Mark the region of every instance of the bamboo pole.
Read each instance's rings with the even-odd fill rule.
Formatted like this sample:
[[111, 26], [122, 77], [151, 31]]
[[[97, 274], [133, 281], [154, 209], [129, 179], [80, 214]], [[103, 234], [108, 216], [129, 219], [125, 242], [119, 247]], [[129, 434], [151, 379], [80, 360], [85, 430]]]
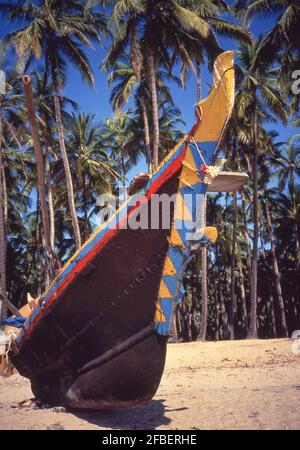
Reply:
[[19, 311], [7, 298], [2, 292], [0, 292], [0, 296], [1, 300], [14, 315], [18, 317], [23, 317], [21, 313]]

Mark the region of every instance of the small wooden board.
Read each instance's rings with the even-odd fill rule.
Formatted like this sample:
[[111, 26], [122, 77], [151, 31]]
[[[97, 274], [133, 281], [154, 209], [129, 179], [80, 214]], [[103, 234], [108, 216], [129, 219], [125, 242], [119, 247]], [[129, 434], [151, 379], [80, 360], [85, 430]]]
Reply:
[[239, 172], [221, 172], [214, 180], [212, 184], [208, 186], [208, 192], [235, 192], [243, 188], [244, 185], [249, 181], [249, 177], [247, 174]]

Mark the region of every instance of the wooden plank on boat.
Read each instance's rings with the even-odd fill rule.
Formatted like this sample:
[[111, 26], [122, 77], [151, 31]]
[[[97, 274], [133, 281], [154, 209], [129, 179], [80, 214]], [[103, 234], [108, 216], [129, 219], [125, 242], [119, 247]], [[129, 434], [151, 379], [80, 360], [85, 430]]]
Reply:
[[208, 192], [235, 192], [239, 190], [249, 181], [249, 177], [247, 174], [239, 172], [221, 172], [214, 180], [212, 184], [208, 186]]

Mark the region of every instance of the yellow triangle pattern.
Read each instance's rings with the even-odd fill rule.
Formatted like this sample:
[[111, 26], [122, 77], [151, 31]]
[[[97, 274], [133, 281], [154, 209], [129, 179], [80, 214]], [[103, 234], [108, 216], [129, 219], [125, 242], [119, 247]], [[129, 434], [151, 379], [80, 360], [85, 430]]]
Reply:
[[163, 280], [161, 280], [158, 296], [161, 298], [172, 298], [172, 297], [170, 293], [168, 288]]
[[154, 321], [159, 323], [166, 322], [166, 318], [163, 312], [160, 304], [158, 300], [155, 305], [156, 308]]
[[176, 276], [177, 274], [176, 270], [169, 256], [166, 256], [165, 262], [163, 270], [163, 276]]
[[183, 246], [184, 246], [180, 236], [176, 228], [173, 228], [171, 232], [171, 235], [170, 244], [175, 246], [183, 248]]

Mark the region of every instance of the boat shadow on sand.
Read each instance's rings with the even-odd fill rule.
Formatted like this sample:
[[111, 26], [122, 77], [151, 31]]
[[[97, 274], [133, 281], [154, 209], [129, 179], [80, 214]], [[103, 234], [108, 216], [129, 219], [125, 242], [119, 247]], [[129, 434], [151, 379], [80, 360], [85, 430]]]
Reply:
[[[161, 426], [167, 426], [171, 423], [171, 419], [165, 415], [171, 410], [165, 407], [163, 398], [159, 400], [152, 400], [147, 406], [136, 408], [127, 408], [116, 410], [104, 410], [100, 411], [84, 410], [81, 411], [77, 410], [69, 410], [69, 412], [80, 419], [100, 427], [100, 428], [128, 430], [153, 430]], [[188, 408], [180, 408], [175, 410], [178, 411]]]

